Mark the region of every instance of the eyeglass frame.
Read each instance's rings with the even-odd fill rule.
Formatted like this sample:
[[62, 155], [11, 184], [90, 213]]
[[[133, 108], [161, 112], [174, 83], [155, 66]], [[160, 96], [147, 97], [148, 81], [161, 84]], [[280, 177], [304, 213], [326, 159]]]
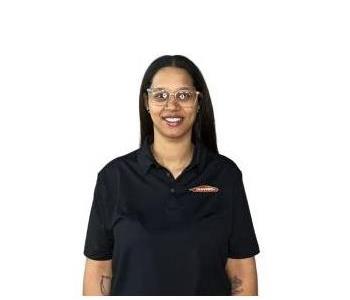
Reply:
[[[157, 87], [150, 87], [145, 90], [149, 93], [155, 90], [155, 89], [159, 89], [160, 91], [164, 90], [169, 94], [169, 98], [164, 102], [165, 103], [158, 106], [164, 106], [167, 104], [171, 97], [172, 94], [177, 103], [178, 101], [175, 95], [176, 95], [177, 92], [181, 90], [192, 89], [194, 89], [196, 96], [195, 100], [196, 100], [197, 100], [199, 95], [203, 95], [202, 94], [199, 90], [198, 92], [195, 87], [183, 87], [179, 88], [174, 91], [171, 91], [165, 88]], [[193, 106], [194, 106], [196, 102], [196, 101], [194, 102]], [[180, 105], [182, 105], [181, 102]], [[193, 107], [192, 106], [188, 106], [191, 107]]]

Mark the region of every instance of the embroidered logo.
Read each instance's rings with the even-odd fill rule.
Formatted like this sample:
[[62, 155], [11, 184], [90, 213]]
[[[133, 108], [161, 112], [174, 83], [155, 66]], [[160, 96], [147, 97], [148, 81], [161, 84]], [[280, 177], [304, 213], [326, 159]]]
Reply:
[[217, 192], [219, 189], [216, 187], [208, 185], [199, 185], [201, 186], [197, 186], [189, 189], [190, 191], [195, 192]]

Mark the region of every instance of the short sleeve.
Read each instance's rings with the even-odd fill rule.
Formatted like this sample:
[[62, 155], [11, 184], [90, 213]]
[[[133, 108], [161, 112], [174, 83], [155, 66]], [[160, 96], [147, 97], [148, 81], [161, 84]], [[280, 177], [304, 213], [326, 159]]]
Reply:
[[84, 255], [89, 258], [96, 260], [107, 260], [112, 258], [113, 246], [113, 236], [112, 232], [108, 231], [105, 226], [106, 220], [106, 201], [109, 196], [105, 181], [101, 172], [99, 172], [97, 178], [94, 191], [93, 199], [91, 207], [87, 230], [86, 235], [84, 249]]
[[242, 177], [242, 172], [238, 169], [239, 173], [234, 182], [233, 190], [232, 217], [232, 224], [231, 233], [229, 239], [229, 243], [228, 256], [232, 258], [245, 258], [253, 256], [259, 253], [260, 251], [254, 228], [250, 212], [245, 190]]

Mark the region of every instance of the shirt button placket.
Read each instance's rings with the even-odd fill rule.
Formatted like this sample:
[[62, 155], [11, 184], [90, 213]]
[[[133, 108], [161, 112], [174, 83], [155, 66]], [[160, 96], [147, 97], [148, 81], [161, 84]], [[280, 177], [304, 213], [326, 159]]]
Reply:
[[170, 195], [168, 200], [167, 201], [167, 209], [171, 210], [172, 211], [177, 210], [179, 208], [178, 205], [177, 200], [175, 195], [176, 191], [175, 187], [171, 186], [169, 189], [171, 195]]
[[171, 195], [169, 199], [167, 201], [167, 208], [173, 210], [178, 208], [178, 206], [175, 194], [176, 192], [176, 190], [175, 185], [174, 187], [175, 182], [174, 178], [173, 178], [171, 173], [167, 170], [165, 170], [167, 178], [168, 176], [169, 182], [169, 190]]

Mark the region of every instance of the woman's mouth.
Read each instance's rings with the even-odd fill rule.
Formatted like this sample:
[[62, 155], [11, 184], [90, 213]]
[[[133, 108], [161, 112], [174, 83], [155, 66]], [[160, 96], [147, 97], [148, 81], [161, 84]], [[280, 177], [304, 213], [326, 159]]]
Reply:
[[164, 117], [163, 119], [165, 120], [166, 124], [170, 127], [175, 127], [179, 126], [182, 122], [183, 121], [183, 117]]

